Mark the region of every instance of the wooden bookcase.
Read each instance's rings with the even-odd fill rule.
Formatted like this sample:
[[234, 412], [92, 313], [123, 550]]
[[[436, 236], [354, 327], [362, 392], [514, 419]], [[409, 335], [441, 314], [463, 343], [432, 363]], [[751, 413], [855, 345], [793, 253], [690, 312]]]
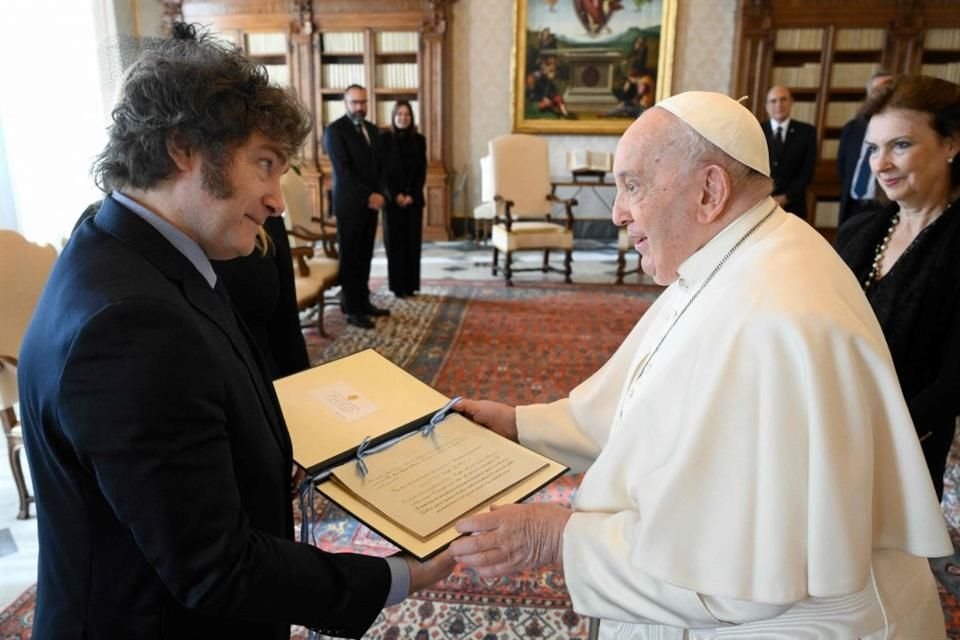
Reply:
[[866, 97], [866, 84], [874, 71], [882, 68], [897, 73], [925, 73], [956, 81], [960, 80], [960, 7], [955, 0], [847, 0], [841, 3], [830, 0], [742, 0], [737, 27], [738, 56], [735, 72], [736, 96], [749, 95], [751, 108], [761, 121], [767, 118], [764, 106], [767, 89], [778, 84], [789, 86], [795, 102], [791, 117], [814, 124], [818, 133], [818, 163], [808, 196], [809, 222], [831, 239], [835, 232], [840, 191], [836, 165], [837, 149], [842, 126], [855, 115]]
[[251, 57], [265, 65], [272, 80], [290, 85], [315, 116], [315, 126], [302, 150], [301, 167], [318, 211], [328, 211], [327, 193], [332, 187], [332, 168], [322, 146], [323, 128], [343, 113], [342, 91], [352, 83], [364, 85], [369, 93], [368, 119], [384, 129], [390, 125], [390, 111], [398, 99], [411, 101], [418, 128], [427, 140], [428, 170], [425, 190], [424, 239], [448, 239], [450, 235], [450, 200], [448, 177], [449, 142], [445, 137], [447, 114], [444, 86], [446, 70], [446, 29], [449, 0], [261, 0], [180, 0], [180, 18], [209, 26], [219, 35], [242, 47]]

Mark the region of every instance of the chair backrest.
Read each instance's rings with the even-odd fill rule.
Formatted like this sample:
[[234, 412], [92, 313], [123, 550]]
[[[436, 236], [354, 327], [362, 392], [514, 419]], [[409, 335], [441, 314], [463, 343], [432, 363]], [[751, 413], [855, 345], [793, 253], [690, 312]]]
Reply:
[[492, 158], [489, 154], [480, 159], [481, 177], [481, 202], [492, 202], [495, 196], [493, 174]]
[[[289, 231], [297, 226], [310, 230], [315, 226], [312, 221], [314, 214], [311, 199], [305, 183], [300, 175], [291, 169], [281, 177], [281, 186], [286, 212], [284, 217], [286, 226]], [[290, 236], [290, 242], [292, 246], [311, 246], [313, 242]]]
[[548, 199], [552, 187], [549, 174], [548, 141], [542, 137], [524, 134], [509, 134], [492, 139], [489, 144], [494, 195], [515, 202], [511, 212], [515, 216], [541, 216], [551, 211], [551, 203]]
[[[41, 246], [30, 242], [16, 232], [0, 229], [0, 310], [0, 356], [17, 359], [21, 343], [41, 293], [57, 256], [55, 248], [50, 245]], [[6, 363], [0, 371], [0, 409], [11, 406], [17, 401], [15, 369]]]

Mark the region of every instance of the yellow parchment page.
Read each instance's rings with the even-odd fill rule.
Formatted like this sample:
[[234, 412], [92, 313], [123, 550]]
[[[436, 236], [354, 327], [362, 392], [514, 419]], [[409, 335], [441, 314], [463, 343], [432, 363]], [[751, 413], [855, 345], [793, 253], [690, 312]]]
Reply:
[[459, 414], [452, 414], [438, 425], [432, 435], [426, 437], [416, 433], [383, 450], [365, 457], [368, 473], [362, 477], [355, 462], [348, 463], [334, 469], [334, 478], [360, 499], [421, 538], [425, 538], [446, 527], [468, 512], [545, 467], [546, 459], [470, 422]]
[[449, 399], [372, 350], [366, 350], [275, 381], [275, 387], [293, 445], [294, 459], [310, 472], [315, 472], [336, 458], [355, 449], [365, 437], [377, 438], [440, 409]]

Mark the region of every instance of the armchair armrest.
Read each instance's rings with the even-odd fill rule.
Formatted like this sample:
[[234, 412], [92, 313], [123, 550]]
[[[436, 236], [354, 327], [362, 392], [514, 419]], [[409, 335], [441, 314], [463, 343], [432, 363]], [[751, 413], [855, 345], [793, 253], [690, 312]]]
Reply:
[[302, 277], [308, 277], [310, 272], [307, 260], [314, 256], [314, 250], [310, 247], [298, 246], [300, 247], [291, 247], [291, 256], [296, 260], [298, 269], [298, 275]]
[[578, 201], [574, 198], [563, 199], [559, 198], [552, 193], [547, 196], [548, 200], [554, 203], [563, 204], [565, 209], [566, 223], [566, 228], [572, 230], [573, 228], [574, 217], [572, 213], [572, 208], [578, 205]]
[[[504, 217], [504, 222], [507, 233], [511, 231], [513, 221], [512, 219], [511, 210], [515, 203], [511, 200], [508, 200], [498, 195], [494, 195], [494, 205], [503, 203]], [[499, 213], [499, 207], [495, 205], [495, 210], [493, 224], [497, 224], [500, 218]]]
[[337, 228], [337, 225], [335, 219], [334, 220], [313, 216], [311, 218], [311, 222], [321, 225], [321, 226], [325, 231], [329, 230], [335, 232]]

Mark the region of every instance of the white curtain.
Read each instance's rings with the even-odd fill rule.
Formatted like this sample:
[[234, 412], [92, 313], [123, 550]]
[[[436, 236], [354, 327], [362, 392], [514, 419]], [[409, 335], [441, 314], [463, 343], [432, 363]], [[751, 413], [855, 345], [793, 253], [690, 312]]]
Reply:
[[105, 143], [109, 97], [112, 93], [115, 47], [102, 44], [115, 39], [114, 0], [57, 0], [49, 3], [32, 0], [5, 0], [0, 8], [0, 58], [3, 62], [4, 76], [0, 85], [0, 227], [13, 228], [33, 241], [61, 246], [85, 207], [101, 196], [90, 176], [90, 164]]

